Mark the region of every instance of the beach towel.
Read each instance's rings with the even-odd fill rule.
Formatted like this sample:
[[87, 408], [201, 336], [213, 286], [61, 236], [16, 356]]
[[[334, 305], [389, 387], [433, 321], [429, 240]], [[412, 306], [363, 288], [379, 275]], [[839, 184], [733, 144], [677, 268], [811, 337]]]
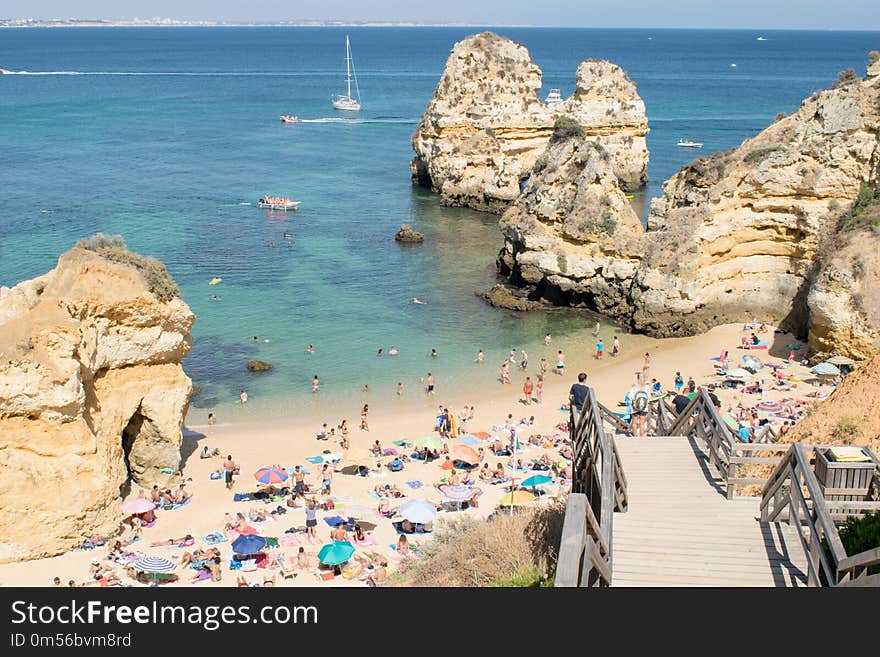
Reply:
[[346, 520], [339, 516], [329, 516], [322, 519], [331, 527], [335, 527], [340, 524], [345, 524]]
[[182, 502], [170, 505], [166, 505], [163, 510], [176, 510], [186, 505], [190, 502], [192, 498], [188, 498]]
[[394, 448], [386, 448], [382, 450], [382, 454], [385, 456], [392, 455], [397, 455], [398, 453], [396, 449]]
[[408, 444], [406, 440], [400, 439], [402, 440], [393, 441], [392, 444], [399, 447], [406, 447]]
[[[527, 472], [531, 469], [523, 467], [525, 468], [518, 468], [517, 467], [516, 472]], [[506, 468], [512, 470], [514, 469], [512, 465], [507, 465]]]
[[382, 498], [376, 491], [370, 491], [370, 495], [376, 499], [379, 500], [383, 499]]
[[269, 547], [280, 547], [279, 540], [277, 537], [266, 537], [266, 546]]
[[406, 483], [409, 487], [413, 489], [417, 489], [421, 488], [424, 484], [420, 481], [418, 480], [415, 480], [411, 481], [407, 481]]
[[202, 537], [204, 541], [207, 545], [213, 545], [219, 543], [226, 542], [227, 540], [220, 531], [215, 531]]
[[233, 501], [237, 502], [242, 501], [254, 501], [255, 499], [251, 493], [234, 493]]
[[279, 540], [281, 546], [288, 547], [292, 547], [300, 545], [300, 539], [294, 535], [290, 533], [285, 533]]
[[323, 463], [324, 460], [322, 456], [315, 456], [311, 457], [306, 457], [306, 461], [313, 464], [319, 464]]
[[222, 473], [215, 471], [211, 473], [210, 474], [210, 479], [213, 480], [218, 480], [223, 478], [223, 477]]

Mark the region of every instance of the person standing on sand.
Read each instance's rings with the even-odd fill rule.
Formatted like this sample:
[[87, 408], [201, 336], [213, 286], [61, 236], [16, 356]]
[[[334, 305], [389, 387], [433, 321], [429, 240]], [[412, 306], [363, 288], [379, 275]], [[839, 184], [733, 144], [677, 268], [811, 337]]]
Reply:
[[528, 356], [527, 352], [523, 349], [522, 351], [521, 349], [521, 359], [520, 366], [523, 371], [527, 370], [528, 364]]
[[604, 343], [601, 338], [597, 341], [596, 356], [597, 360], [601, 360], [603, 356], [604, 348]]
[[588, 388], [585, 384], [588, 375], [584, 372], [578, 373], [578, 382], [572, 385], [569, 392], [569, 399], [575, 425], [577, 424], [579, 418], [588, 393]]
[[552, 338], [550, 333], [545, 334], [544, 342], [545, 346], [549, 346], [552, 342]]
[[429, 394], [434, 394], [435, 384], [435, 379], [432, 373], [428, 371], [427, 376], [427, 388], [426, 392]]
[[531, 377], [527, 376], [523, 385], [524, 401], [526, 405], [531, 405], [532, 401], [532, 397], [534, 390], [533, 383]]
[[233, 476], [238, 467], [232, 458], [231, 454], [229, 454], [223, 464], [224, 474], [226, 486], [227, 490], [233, 488]]
[[542, 398], [544, 386], [544, 376], [542, 373], [538, 376], [535, 393], [535, 398], [536, 402], [540, 404], [542, 402]]
[[565, 363], [565, 357], [562, 350], [560, 349], [557, 354], [556, 373], [561, 376], [564, 375]]
[[320, 382], [317, 374], [315, 374], [313, 379], [312, 382], [312, 392], [314, 393], [318, 393], [319, 389]]
[[593, 332], [594, 337], [598, 337], [600, 332], [600, 323], [597, 319]]
[[240, 397], [240, 402], [242, 405], [246, 405], [248, 400], [248, 396], [245, 390], [241, 389], [239, 397]]
[[619, 340], [617, 335], [615, 335], [613, 340], [612, 353], [612, 357], [617, 357], [619, 354], [620, 347]]
[[314, 539], [316, 539], [316, 528], [317, 524], [316, 515], [316, 503], [313, 497], [307, 501], [305, 511], [306, 521], [307, 539], [310, 544], [314, 543]]
[[647, 380], [650, 368], [651, 362], [651, 357], [650, 353], [646, 352], [644, 358], [642, 369], [642, 380]]
[[540, 377], [542, 380], [545, 376], [549, 366], [546, 358], [542, 357], [540, 360]]
[[367, 418], [369, 410], [368, 404], [364, 404], [361, 413], [361, 418], [360, 429], [364, 431], [369, 431], [368, 423]]
[[476, 363], [481, 364], [484, 362], [484, 354], [483, 350], [479, 350], [479, 351], [475, 360]]

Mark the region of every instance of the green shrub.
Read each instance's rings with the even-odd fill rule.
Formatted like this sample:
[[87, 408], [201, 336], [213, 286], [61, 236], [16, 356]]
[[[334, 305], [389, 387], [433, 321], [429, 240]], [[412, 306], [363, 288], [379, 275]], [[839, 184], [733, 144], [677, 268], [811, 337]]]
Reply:
[[501, 577], [493, 581], [490, 586], [494, 587], [517, 588], [553, 587], [554, 583], [554, 575], [548, 576], [543, 573], [535, 566], [531, 565], [522, 568], [512, 575], [505, 577]]
[[768, 147], [754, 150], [748, 153], [743, 159], [744, 162], [748, 164], [758, 164], [771, 154], [782, 149], [779, 145], [772, 147]]
[[860, 187], [859, 194], [849, 212], [842, 217], [838, 224], [838, 230], [850, 230], [880, 226], [880, 193], [869, 185], [863, 182]]
[[87, 239], [78, 241], [76, 247], [94, 252], [110, 261], [131, 266], [138, 270], [143, 277], [149, 290], [161, 301], [167, 301], [180, 296], [180, 290], [169, 274], [164, 264], [153, 258], [142, 256], [128, 250], [121, 235], [108, 236], [101, 232]]
[[578, 229], [585, 233], [598, 234], [602, 232], [606, 232], [610, 235], [614, 234], [616, 227], [616, 220], [613, 214], [610, 210], [606, 210], [600, 217], [590, 217], [582, 221], [578, 225]]
[[[848, 556], [853, 556], [880, 546], [880, 511], [872, 511], [859, 516], [849, 516], [838, 528], [838, 535]], [[833, 564], [832, 555], [827, 543], [827, 539], [823, 538], [822, 545], [829, 562]], [[880, 565], [875, 565], [868, 568], [868, 575], [880, 573]], [[828, 586], [824, 571], [820, 569], [819, 573], [821, 581]]]
[[567, 116], [558, 116], [554, 123], [551, 139], [558, 140], [575, 137], [581, 139], [585, 137], [585, 132], [583, 127], [579, 122], [572, 118]]
[[858, 255], [853, 258], [852, 263], [852, 272], [855, 279], [859, 280], [863, 278], [866, 272], [866, 267], [864, 259], [859, 255]]
[[859, 80], [854, 69], [850, 68], [851, 69], [846, 69], [839, 72], [837, 81], [832, 86], [832, 88], [841, 88]]
[[860, 434], [860, 426], [858, 420], [852, 417], [842, 417], [837, 422], [831, 434], [832, 441], [840, 443], [851, 443]]
[[880, 51], [873, 50], [869, 52], [868, 59], [869, 64], [873, 64], [880, 60]]

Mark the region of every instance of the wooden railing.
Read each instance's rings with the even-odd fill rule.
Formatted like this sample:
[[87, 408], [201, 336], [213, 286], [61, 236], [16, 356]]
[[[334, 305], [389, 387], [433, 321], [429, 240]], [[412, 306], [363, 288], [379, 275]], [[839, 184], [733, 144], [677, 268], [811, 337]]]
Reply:
[[760, 508], [762, 522], [778, 521], [783, 511], [788, 511], [787, 521], [795, 527], [808, 561], [808, 584], [814, 586], [880, 586], [880, 574], [869, 574], [869, 568], [880, 566], [880, 546], [849, 557], [842, 543], [835, 522], [835, 518], [874, 509], [880, 510], [880, 502], [872, 501], [855, 502], [827, 501], [811, 464], [809, 451], [816, 448], [795, 442], [790, 447], [764, 486]]
[[765, 464], [777, 464], [789, 446], [764, 442], [749, 443], [741, 442], [725, 423], [706, 391], [699, 387], [697, 393], [669, 429], [668, 435], [682, 435], [697, 438], [705, 447], [708, 459], [720, 474], [725, 485], [727, 498], [732, 499], [737, 495], [737, 486], [756, 485], [764, 485], [768, 478], [752, 476], [740, 476], [740, 470], [743, 466]]
[[575, 411], [570, 412], [569, 424], [573, 453], [572, 465], [573, 473], [572, 489], [567, 502], [555, 580], [555, 587], [611, 586], [613, 568], [612, 551], [612, 536], [613, 512], [627, 510], [626, 481], [614, 441], [604, 430], [603, 415], [592, 388], [589, 388], [580, 417], [575, 418]]

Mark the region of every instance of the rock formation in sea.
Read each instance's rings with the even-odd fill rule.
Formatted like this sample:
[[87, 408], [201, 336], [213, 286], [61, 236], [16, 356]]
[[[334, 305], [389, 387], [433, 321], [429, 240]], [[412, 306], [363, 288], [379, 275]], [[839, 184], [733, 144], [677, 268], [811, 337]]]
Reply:
[[264, 372], [273, 369], [273, 364], [257, 359], [251, 359], [246, 364], [246, 368], [250, 371], [256, 373]]
[[517, 285], [528, 286], [530, 298], [544, 298], [560, 304], [592, 307], [636, 329], [658, 336], [695, 334], [723, 322], [759, 317], [780, 322], [811, 339], [814, 350], [846, 352], [862, 358], [880, 345], [880, 322], [871, 303], [862, 303], [880, 285], [880, 271], [875, 262], [878, 220], [872, 223], [858, 198], [873, 196], [880, 183], [880, 77], [843, 78], [834, 88], [813, 94], [796, 112], [779, 120], [735, 149], [692, 161], [664, 184], [664, 196], [653, 200], [645, 231], [616, 184], [613, 158], [600, 143], [576, 135], [555, 137], [538, 160], [523, 193], [500, 219], [506, 243], [498, 259], [499, 269]]
[[466, 206], [499, 214], [519, 196], [521, 184], [547, 144], [557, 117], [566, 116], [576, 120], [590, 139], [598, 141], [608, 152], [617, 178], [624, 189], [638, 189], [647, 179], [648, 153], [645, 138], [648, 128], [644, 104], [631, 80], [621, 68], [607, 61], [589, 60], [578, 65], [575, 92], [561, 103], [545, 104], [536, 95], [541, 86], [541, 73], [525, 47], [488, 31], [468, 37], [454, 46], [441, 78], [411, 141], [416, 154], [411, 164], [413, 181], [437, 192], [443, 204]]
[[400, 228], [395, 235], [395, 240], [399, 242], [408, 243], [421, 243], [424, 241], [424, 237], [422, 233], [414, 230], [410, 224], [401, 224]]
[[190, 329], [195, 319], [161, 262], [131, 254], [118, 240], [99, 237], [60, 256], [56, 267], [43, 276], [0, 290], [0, 508], [0, 562], [55, 555], [83, 542], [83, 538], [111, 533], [121, 519], [120, 501], [130, 479], [143, 486], [167, 485], [179, 479], [183, 422], [192, 386], [180, 363], [191, 347]]

